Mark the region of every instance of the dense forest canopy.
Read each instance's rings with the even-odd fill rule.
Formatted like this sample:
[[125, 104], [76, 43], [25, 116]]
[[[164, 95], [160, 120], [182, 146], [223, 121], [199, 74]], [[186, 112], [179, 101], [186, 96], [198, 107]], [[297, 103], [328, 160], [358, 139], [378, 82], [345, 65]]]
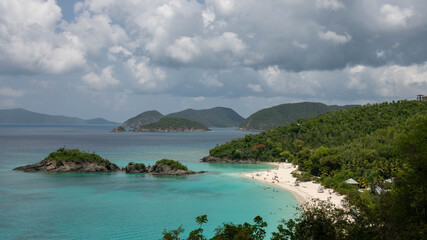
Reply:
[[54, 160], [58, 162], [58, 163], [62, 161], [64, 162], [85, 163], [85, 162], [90, 163], [96, 163], [102, 165], [109, 165], [113, 164], [109, 161], [94, 153], [81, 152], [79, 149], [71, 149], [59, 148], [58, 150], [49, 154], [45, 159], [46, 160]]
[[210, 129], [201, 123], [186, 119], [178, 118], [174, 118], [164, 117], [157, 122], [149, 124], [142, 126], [140, 130], [150, 130], [155, 131], [159, 130], [182, 131], [193, 130], [210, 131]]
[[[287, 127], [283, 127], [257, 135], [248, 135], [241, 139], [235, 140], [211, 150], [212, 155], [227, 157], [235, 157], [237, 151], [242, 159], [259, 157], [263, 160], [282, 161], [286, 158], [297, 163], [308, 176], [321, 176], [321, 180], [341, 190], [347, 190], [347, 198], [350, 202], [342, 208], [337, 208], [325, 202], [311, 202], [304, 205], [294, 219], [283, 220], [272, 234], [270, 240], [320, 240], [339, 240], [358, 239], [380, 240], [397, 239], [401, 240], [414, 239], [427, 239], [427, 197], [426, 193], [427, 185], [427, 102], [417, 102], [402, 101], [398, 102], [369, 105], [297, 122]], [[191, 239], [195, 240], [238, 239], [260, 240], [267, 238], [264, 228], [268, 225], [259, 217], [255, 217], [254, 224], [246, 223], [238, 224], [226, 222], [216, 228], [214, 236], [208, 237], [203, 234], [203, 224], [207, 223], [207, 216], [203, 215], [195, 218], [200, 227], [190, 232], [186, 238], [179, 238], [185, 230], [181, 227], [175, 230], [164, 230], [162, 239]], [[383, 178], [391, 177], [392, 181], [385, 191], [378, 193], [374, 191], [358, 191], [350, 188], [341, 180], [348, 176], [357, 177], [362, 184], [371, 185], [372, 189], [384, 183]], [[220, 150], [227, 151], [226, 154], [219, 155]], [[279, 154], [274, 151], [281, 147]], [[323, 139], [319, 134], [327, 134]], [[316, 137], [312, 142], [309, 137]], [[291, 141], [288, 145], [285, 141]]]
[[410, 121], [427, 114], [427, 102], [407, 101], [400, 101], [388, 103], [372, 104], [320, 115], [314, 118], [306, 119], [301, 119], [287, 126], [281, 127], [254, 135], [245, 135], [244, 138], [233, 140], [210, 150], [210, 156], [221, 158], [263, 161], [291, 161], [299, 166], [303, 173], [302, 180], [308, 180], [312, 176], [321, 177], [321, 181], [326, 185], [344, 193], [352, 186], [344, 183], [347, 178], [353, 178], [360, 182], [363, 187], [368, 187], [381, 184], [387, 179], [393, 178], [402, 166], [392, 153], [393, 145], [398, 135], [405, 131]]

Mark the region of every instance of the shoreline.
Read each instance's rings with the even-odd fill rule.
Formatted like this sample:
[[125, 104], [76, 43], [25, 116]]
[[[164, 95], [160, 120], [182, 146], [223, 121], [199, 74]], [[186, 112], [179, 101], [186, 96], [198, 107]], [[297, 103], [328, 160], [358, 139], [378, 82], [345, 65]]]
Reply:
[[267, 163], [276, 166], [275, 169], [253, 172], [241, 173], [240, 175], [244, 177], [272, 185], [280, 188], [293, 194], [294, 197], [302, 204], [312, 201], [313, 199], [317, 199], [328, 202], [335, 205], [335, 206], [342, 207], [344, 196], [336, 192], [332, 189], [324, 187], [323, 192], [319, 192], [320, 183], [316, 183], [312, 181], [306, 182], [300, 182], [299, 184], [295, 184], [296, 178], [293, 177], [291, 173], [296, 170], [297, 170], [297, 166], [294, 166], [290, 163]]

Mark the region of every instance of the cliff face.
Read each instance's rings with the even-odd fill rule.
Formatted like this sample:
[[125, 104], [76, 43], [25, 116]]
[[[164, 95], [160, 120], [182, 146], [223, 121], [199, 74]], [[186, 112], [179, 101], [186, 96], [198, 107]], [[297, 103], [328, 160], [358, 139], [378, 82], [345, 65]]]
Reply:
[[67, 161], [63, 161], [51, 160], [45, 159], [38, 163], [19, 167], [18, 167], [13, 170], [17, 170], [27, 172], [35, 172], [58, 173], [102, 173], [115, 172], [120, 171], [120, 168], [116, 165], [112, 163], [108, 164], [101, 164], [93, 162], [85, 162], [79, 163]]

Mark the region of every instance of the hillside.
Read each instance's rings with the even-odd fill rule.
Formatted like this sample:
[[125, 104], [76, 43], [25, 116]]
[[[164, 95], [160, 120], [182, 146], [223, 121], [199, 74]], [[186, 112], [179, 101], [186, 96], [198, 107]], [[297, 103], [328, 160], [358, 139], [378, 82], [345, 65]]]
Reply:
[[206, 126], [211, 127], [237, 127], [245, 119], [242, 117], [233, 110], [229, 108], [219, 107], [214, 107], [216, 108], [198, 110], [190, 109], [185, 110], [180, 112], [173, 113], [166, 115], [166, 117], [173, 118], [182, 118], [187, 119], [198, 122]]
[[139, 132], [174, 132], [195, 131], [210, 131], [210, 129], [205, 126], [204, 125], [197, 122], [186, 119], [165, 117], [161, 119], [157, 122], [145, 125], [138, 129], [134, 129], [134, 131]]
[[354, 105], [340, 106], [333, 105], [329, 106], [321, 103], [303, 102], [304, 103], [299, 103], [283, 104], [269, 108], [263, 109], [251, 115], [241, 123], [239, 127], [243, 130], [266, 130], [285, 125], [287, 125], [299, 119], [303, 118], [307, 118], [314, 117], [318, 115], [323, 113], [332, 112], [344, 109], [355, 107]]
[[29, 111], [21, 108], [11, 109], [0, 110], [0, 124], [117, 124], [117, 123], [106, 120], [102, 118], [98, 118], [87, 120], [79, 119], [81, 118], [63, 116], [43, 114]]
[[151, 111], [147, 111], [140, 114], [136, 116], [129, 119], [122, 124], [122, 127], [127, 128], [132, 128], [137, 129], [145, 125], [159, 121], [160, 119], [164, 117], [160, 112], [153, 110]]
[[407, 126], [417, 119], [422, 118], [426, 119], [427, 113], [427, 102], [405, 101], [376, 104], [356, 107], [349, 109], [320, 115], [314, 118], [306, 119], [301, 119], [287, 126], [284, 126], [255, 135], [246, 135], [244, 138], [233, 140], [210, 150], [210, 155], [205, 161], [240, 161], [244, 160], [259, 161], [291, 161], [298, 165], [303, 172], [302, 178], [308, 179], [312, 176], [320, 177], [320, 181], [326, 185], [345, 193], [350, 186], [343, 183], [345, 179], [351, 178], [355, 179], [364, 186], [373, 186], [395, 176], [402, 167], [402, 162], [394, 155], [392, 150], [395, 142], [399, 135], [405, 133]]

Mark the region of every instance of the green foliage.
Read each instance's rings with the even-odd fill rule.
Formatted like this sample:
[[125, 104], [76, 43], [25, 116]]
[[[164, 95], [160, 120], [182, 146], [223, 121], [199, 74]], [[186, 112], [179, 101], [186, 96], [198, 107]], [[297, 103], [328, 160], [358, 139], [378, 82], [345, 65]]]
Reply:
[[380, 198], [378, 206], [371, 217], [379, 221], [382, 227], [380, 231], [385, 231], [388, 239], [420, 239], [420, 235], [426, 240], [427, 232], [427, 197], [426, 193], [427, 185], [427, 163], [427, 114], [408, 124], [408, 131], [398, 136], [395, 152], [398, 158], [402, 159], [405, 163], [394, 179], [394, 184], [390, 192]]
[[261, 240], [265, 238], [266, 233], [264, 229], [267, 225], [267, 223], [263, 221], [261, 217], [258, 216], [253, 219], [254, 223], [253, 225], [246, 222], [242, 224], [225, 223], [221, 226], [217, 227], [215, 231], [215, 236], [211, 240], [224, 240], [228, 239], [243, 240]]
[[[261, 217], [258, 216], [254, 218], [254, 224], [250, 224], [246, 222], [242, 224], [224, 223], [216, 228], [214, 236], [209, 240], [261, 240], [265, 238], [266, 233], [264, 229], [267, 225], [267, 223], [263, 221]], [[200, 227], [190, 232], [187, 240], [207, 240], [208, 238], [203, 235], [202, 225], [208, 221], [206, 215], [203, 215], [196, 218], [196, 222], [200, 225]], [[181, 226], [175, 230], [163, 230], [163, 240], [180, 240], [179, 235], [185, 231]]]
[[[396, 177], [403, 166], [402, 161], [392, 153], [393, 144], [404, 131], [409, 122], [418, 116], [423, 116], [427, 114], [427, 102], [407, 101], [400, 101], [396, 102], [376, 104], [356, 107], [349, 109], [326, 113], [310, 119], [301, 119], [287, 126], [284, 126], [255, 135], [246, 135], [244, 138], [233, 140], [210, 150], [210, 155], [221, 158], [266, 161], [282, 161], [289, 160], [298, 165], [301, 171], [321, 178], [320, 181], [327, 186], [346, 194], [353, 191], [354, 187], [344, 183], [346, 179], [351, 178], [355, 179], [361, 183], [363, 187], [370, 187], [382, 182], [386, 179]], [[255, 147], [261, 145], [265, 146], [261, 148]], [[308, 179], [306, 174], [303, 179]]]
[[239, 127], [244, 129], [251, 130], [263, 130], [272, 129], [283, 125], [287, 125], [298, 120], [298, 119], [314, 117], [320, 114], [337, 111], [340, 110], [355, 107], [354, 105], [342, 106], [328, 106], [321, 103], [305, 102], [301, 103], [283, 104], [269, 108], [263, 109], [253, 114], [241, 123]]
[[[307, 160], [314, 166], [318, 160], [318, 165], [329, 165], [335, 161], [325, 157], [338, 155], [340, 160], [345, 159], [340, 171], [331, 170], [330, 175], [321, 176], [323, 182], [346, 190], [347, 197], [352, 200], [349, 205], [339, 208], [334, 207], [327, 202], [319, 201], [307, 203], [300, 209], [299, 214], [295, 219], [283, 220], [270, 240], [348, 240], [355, 240], [422, 239], [426, 239], [427, 233], [427, 200], [425, 191], [427, 187], [427, 171], [426, 167], [427, 155], [427, 115], [422, 110], [419, 115], [411, 115], [411, 119], [404, 119], [402, 126], [395, 125], [378, 130], [352, 142], [347, 143], [342, 146], [330, 147], [320, 147], [308, 152]], [[253, 225], [247, 223], [241, 224], [225, 223], [217, 228], [215, 234], [211, 239], [264, 239], [265, 233], [263, 228], [267, 225], [260, 217], [256, 217]], [[342, 183], [346, 178], [359, 175], [371, 180], [372, 188], [379, 186], [384, 183], [379, 176], [393, 176], [393, 183], [389, 189], [381, 194], [373, 194], [369, 192], [361, 193], [348, 184]], [[301, 141], [295, 141], [291, 144], [298, 145], [294, 151], [305, 151]], [[206, 239], [198, 228], [195, 232], [199, 238], [187, 238], [190, 239]], [[374, 167], [372, 171], [357, 164], [365, 164], [369, 167]], [[200, 217], [198, 222], [203, 223], [207, 221]], [[305, 156], [306, 152], [300, 156]]]
[[141, 163], [129, 162], [128, 165], [130, 165], [135, 166], [133, 167], [137, 170], [143, 169], [147, 169], [146, 168], [145, 164]]
[[124, 122], [122, 126], [126, 128], [132, 128], [137, 129], [144, 125], [145, 125], [159, 121], [160, 119], [164, 117], [162, 114], [157, 111], [153, 110], [154, 111], [147, 111], [140, 114], [136, 116], [131, 118]]
[[273, 233], [273, 240], [290, 239], [294, 240], [305, 239], [371, 239], [375, 240], [396, 239], [426, 239], [427, 229], [427, 201], [425, 189], [427, 188], [427, 172], [426, 168], [427, 152], [427, 114], [408, 122], [390, 149], [391, 154], [403, 163], [395, 176], [392, 188], [380, 195], [373, 195], [369, 193], [359, 194], [355, 192], [350, 192], [348, 197], [353, 199], [352, 204], [349, 208], [335, 208], [324, 202], [304, 206], [304, 211], [300, 211], [299, 217], [283, 222], [278, 228], [278, 232]]
[[155, 131], [161, 130], [168, 131], [175, 131], [194, 130], [198, 130], [209, 131], [209, 128], [208, 128], [200, 123], [186, 119], [176, 118], [166, 118], [166, 117], [161, 119], [157, 122], [142, 126], [141, 128], [146, 130]]
[[202, 215], [195, 218], [198, 225], [199, 223], [199, 228], [194, 230], [190, 232], [188, 239], [189, 240], [204, 240], [208, 239], [204, 236], [203, 235], [203, 230], [202, 226], [203, 224], [208, 222], [207, 215]]
[[171, 167], [172, 169], [177, 170], [183, 170], [187, 171], [189, 169], [186, 166], [177, 161], [172, 160], [168, 159], [161, 159], [163, 160], [159, 160], [154, 164], [156, 165], [160, 165], [165, 164]]
[[341, 208], [336, 208], [325, 202], [317, 201], [304, 205], [304, 211], [300, 208], [300, 213], [298, 217], [286, 221], [282, 220], [281, 224], [277, 227], [277, 232], [273, 232], [271, 240], [332, 240], [363, 239], [375, 239], [372, 233], [376, 233], [375, 228], [365, 217], [352, 208], [345, 209]]
[[88, 153], [79, 151], [81, 150], [75, 149], [70, 149], [60, 148], [55, 152], [53, 152], [48, 155], [45, 159], [46, 160], [55, 160], [57, 164], [58, 165], [62, 165], [63, 162], [73, 162], [78, 164], [87, 162], [90, 163], [95, 163], [99, 165], [103, 165], [106, 166], [111, 165], [113, 164], [109, 161], [94, 153]]
[[164, 230], [162, 234], [163, 234], [163, 236], [162, 240], [181, 240], [181, 238], [179, 238], [179, 235], [184, 232], [184, 230], [181, 226], [174, 230], [169, 230], [168, 232], [165, 228]]

